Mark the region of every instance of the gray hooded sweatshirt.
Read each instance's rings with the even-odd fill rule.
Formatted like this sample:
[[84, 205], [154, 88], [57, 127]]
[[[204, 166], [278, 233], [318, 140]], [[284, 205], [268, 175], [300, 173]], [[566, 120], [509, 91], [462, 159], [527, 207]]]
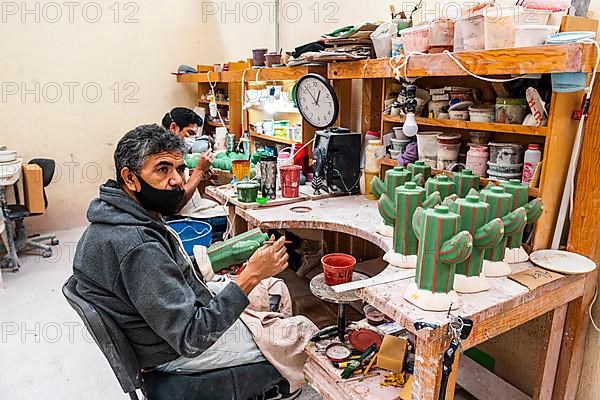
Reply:
[[234, 282], [230, 283], [215, 297], [203, 283], [197, 279], [189, 259], [185, 254], [177, 239], [161, 220], [157, 220], [123, 191], [116, 182], [111, 180], [100, 187], [100, 196], [91, 202], [87, 215], [90, 224], [79, 241], [74, 258], [73, 268], [79, 294], [87, 300], [110, 315], [117, 322], [131, 343], [142, 368], [148, 368], [173, 360], [181, 356], [191, 358], [200, 354], [211, 346], [238, 318], [249, 303], [247, 296]]

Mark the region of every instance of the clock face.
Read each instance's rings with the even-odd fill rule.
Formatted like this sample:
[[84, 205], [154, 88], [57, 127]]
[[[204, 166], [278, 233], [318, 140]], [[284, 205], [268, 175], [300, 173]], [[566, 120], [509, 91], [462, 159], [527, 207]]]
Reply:
[[312, 126], [319, 129], [327, 128], [334, 124], [338, 116], [339, 108], [337, 97], [334, 90], [326, 79], [317, 74], [308, 74], [300, 79], [297, 85], [296, 98], [298, 107], [303, 118]]

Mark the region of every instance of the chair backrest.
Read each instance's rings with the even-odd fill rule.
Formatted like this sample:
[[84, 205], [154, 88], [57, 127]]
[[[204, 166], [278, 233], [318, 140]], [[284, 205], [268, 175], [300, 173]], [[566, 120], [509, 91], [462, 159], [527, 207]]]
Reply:
[[29, 164], [35, 164], [39, 166], [42, 170], [42, 181], [44, 190], [43, 192], [45, 207], [46, 209], [48, 206], [48, 202], [46, 194], [45, 189], [51, 182], [54, 175], [56, 165], [54, 160], [50, 159], [40, 158], [36, 158], [29, 161]]
[[90, 333], [108, 361], [124, 392], [135, 395], [135, 390], [142, 388], [141, 370], [136, 356], [130, 343], [120, 328], [110, 316], [101, 310], [95, 307], [80, 296], [76, 289], [77, 280], [72, 276], [64, 284], [62, 290], [68, 302], [81, 318]]
[[39, 158], [31, 159], [28, 164], [35, 164], [39, 166], [42, 170], [42, 180], [44, 189], [50, 184], [55, 172], [55, 161], [51, 159]]

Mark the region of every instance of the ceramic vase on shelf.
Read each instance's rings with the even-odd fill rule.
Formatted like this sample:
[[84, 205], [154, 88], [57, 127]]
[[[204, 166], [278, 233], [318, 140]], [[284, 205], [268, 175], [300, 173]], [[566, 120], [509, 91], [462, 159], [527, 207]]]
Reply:
[[407, 169], [416, 177], [416, 175], [421, 174], [422, 177], [420, 182], [416, 182], [419, 186], [424, 186], [426, 181], [431, 177], [431, 171], [432, 171], [431, 167], [423, 161], [419, 160], [414, 162], [407, 165]]
[[485, 251], [483, 267], [483, 272], [486, 277], [501, 277], [510, 275], [511, 269], [509, 265], [504, 260], [506, 244], [508, 237], [523, 229], [526, 223], [526, 213], [525, 209], [521, 207], [511, 211], [512, 195], [506, 192], [502, 187], [496, 186], [492, 186], [481, 191], [480, 196], [480, 200], [489, 204], [488, 221], [497, 218], [501, 218], [504, 228], [504, 234], [502, 240], [497, 244], [489, 248]]
[[471, 254], [473, 242], [471, 234], [466, 231], [459, 232], [460, 216], [452, 212], [445, 206], [438, 206], [433, 209], [426, 210], [419, 207], [415, 212], [413, 218], [413, 227], [418, 240], [417, 265], [415, 281], [408, 286], [404, 294], [404, 298], [423, 310], [432, 311], [446, 311], [459, 308], [460, 304], [459, 298], [454, 289], [454, 283], [456, 264], [465, 261]]
[[453, 180], [456, 185], [456, 192], [458, 197], [462, 198], [466, 197], [471, 189], [479, 190], [479, 181], [480, 175], [474, 174], [472, 170], [468, 169], [464, 169], [463, 171], [459, 172], [455, 172], [453, 176]]
[[447, 175], [439, 174], [439, 175], [432, 177], [428, 179], [425, 186], [427, 195], [428, 195], [436, 191], [440, 193], [442, 200], [451, 195], [456, 193], [456, 185]]
[[445, 200], [444, 204], [448, 206], [451, 211], [461, 216], [461, 222], [460, 229], [469, 232], [473, 239], [473, 249], [470, 257], [464, 261], [456, 264], [456, 273], [454, 283], [454, 289], [460, 293], [474, 293], [484, 291], [489, 289], [489, 284], [486, 278], [482, 273], [485, 250], [498, 244], [504, 238], [504, 226], [502, 220], [499, 218], [488, 219], [488, 215], [490, 206], [486, 203], [481, 201], [478, 195], [467, 195], [466, 198], [460, 198], [454, 201], [449, 198]]
[[[542, 214], [543, 208], [541, 200], [537, 198], [529, 202], [529, 186], [520, 182], [518, 179], [512, 179], [506, 182], [501, 182], [500, 186], [504, 187], [507, 193], [509, 193], [514, 197], [510, 208], [513, 210], [521, 207], [525, 208], [527, 215], [527, 224], [534, 224]], [[528, 261], [529, 257], [527, 253], [522, 247], [523, 235], [523, 229], [508, 237], [505, 258], [506, 263], [516, 263]]]
[[[395, 200], [395, 189], [409, 181], [413, 180], [412, 173], [403, 167], [399, 166], [388, 170], [385, 173], [385, 180], [383, 181], [377, 177], [373, 178], [371, 185], [371, 193], [379, 200], [384, 193], [390, 199]], [[393, 237], [393, 232], [394, 224], [389, 222], [384, 219], [383, 223], [377, 230], [378, 233], [386, 237]], [[415, 178], [420, 181], [422, 176], [418, 175]]]
[[402, 268], [416, 268], [417, 240], [412, 223], [414, 211], [419, 207], [430, 208], [439, 204], [441, 200], [439, 193], [435, 192], [429, 196], [425, 197], [425, 189], [417, 185], [413, 182], [408, 182], [403, 185], [395, 189], [394, 201], [383, 193], [378, 204], [380, 214], [387, 223], [394, 226], [393, 237], [393, 248], [385, 254], [383, 259], [391, 265]]

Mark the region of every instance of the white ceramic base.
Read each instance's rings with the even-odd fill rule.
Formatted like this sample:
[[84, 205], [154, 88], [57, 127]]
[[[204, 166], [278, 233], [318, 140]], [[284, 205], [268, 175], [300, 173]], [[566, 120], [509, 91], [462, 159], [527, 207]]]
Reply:
[[490, 287], [486, 277], [482, 275], [478, 276], [468, 277], [460, 274], [456, 274], [454, 282], [454, 289], [459, 293], [475, 293], [489, 290]]
[[506, 248], [504, 262], [511, 264], [514, 263], [520, 263], [525, 262], [529, 260], [529, 256], [522, 246], [518, 248], [512, 249]]
[[447, 311], [450, 309], [455, 310], [460, 307], [460, 299], [455, 291], [451, 291], [448, 293], [436, 293], [426, 290], [420, 290], [415, 282], [412, 282], [405, 291], [404, 298], [411, 303], [424, 310], [429, 311]]
[[390, 226], [383, 224], [378, 227], [376, 232], [385, 237], [393, 237], [394, 232], [394, 228]]
[[484, 260], [483, 265], [483, 275], [487, 277], [504, 277], [509, 275], [513, 272], [510, 267], [505, 261], [495, 262]]
[[387, 262], [392, 266], [400, 268], [411, 269], [416, 269], [417, 255], [408, 255], [408, 256], [397, 253], [391, 250], [384, 255], [383, 260]]

